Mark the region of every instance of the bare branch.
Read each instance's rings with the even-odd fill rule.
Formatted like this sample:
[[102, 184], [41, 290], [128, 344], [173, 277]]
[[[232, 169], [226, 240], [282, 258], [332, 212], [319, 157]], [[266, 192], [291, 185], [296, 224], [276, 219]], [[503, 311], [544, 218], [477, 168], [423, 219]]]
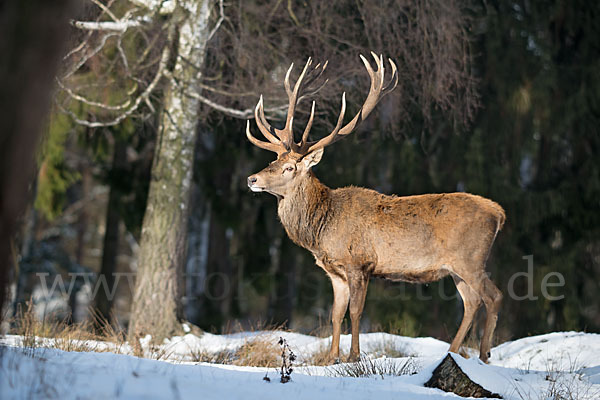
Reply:
[[236, 92], [229, 90], [224, 90], [215, 88], [199, 82], [198, 86], [200, 89], [219, 94], [223, 96], [239, 98], [240, 97], [257, 97], [257, 93], [254, 91]]
[[85, 40], [81, 41], [82, 42], [68, 52], [63, 58], [63, 60], [67, 60], [70, 56], [78, 52], [84, 48], [86, 46], [89, 39], [93, 33], [94, 32], [90, 31], [87, 36]]
[[219, 19], [209, 34], [206, 41], [210, 41], [211, 39], [218, 30], [225, 18], [224, 11], [223, 0], [219, 0], [219, 9], [220, 15]]
[[98, 53], [105, 45], [108, 39], [111, 37], [117, 36], [117, 33], [109, 33], [103, 36], [101, 40], [99, 45], [93, 49], [90, 53], [83, 56], [78, 63], [77, 63], [64, 75], [62, 79], [66, 79], [76, 72], [84, 64], [92, 57]]
[[129, 108], [114, 119], [110, 121], [103, 122], [97, 121], [90, 121], [81, 119], [70, 110], [57, 103], [57, 106], [64, 112], [71, 116], [74, 122], [81, 125], [89, 127], [102, 127], [113, 126], [118, 124], [131, 115], [138, 109], [140, 104], [147, 101], [149, 97], [165, 74], [166, 68], [170, 55], [170, 49], [168, 45], [163, 50], [160, 63], [157, 71], [153, 79], [146, 89], [138, 96]]
[[148, 17], [144, 17], [142, 18], [131, 19], [127, 20], [111, 21], [94, 22], [88, 21], [71, 21], [71, 24], [77, 28], [84, 30], [101, 31], [107, 31], [124, 33], [131, 28], [141, 27], [142, 25], [150, 23], [152, 20]]
[[123, 37], [121, 36], [120, 36], [117, 42], [117, 48], [122, 61], [126, 71], [127, 76], [128, 76], [132, 75], [129, 69], [129, 65], [124, 51], [122, 47], [122, 41]]
[[102, 108], [107, 110], [118, 111], [125, 109], [131, 104], [131, 99], [129, 99], [125, 102], [119, 105], [114, 106], [108, 105], [104, 103], [95, 102], [75, 93], [70, 89], [63, 85], [60, 79], [56, 78], [56, 80], [60, 88], [66, 92], [70, 97], [85, 104], [96, 107]]
[[90, 0], [106, 13], [112, 19], [116, 22], [120, 20], [112, 13], [112, 12], [109, 8], [98, 0]]
[[[214, 101], [207, 98], [196, 92], [186, 91], [174, 78], [170, 72], [165, 71], [164, 75], [168, 78], [173, 86], [183, 91], [184, 95], [196, 99], [214, 109], [234, 118], [245, 119], [254, 119], [254, 108], [251, 108], [242, 110], [236, 109], [219, 104]], [[288, 104], [283, 105], [266, 109], [269, 112], [281, 112], [288, 108]]]
[[[232, 117], [242, 119], [254, 119], [254, 108], [242, 110], [235, 109], [221, 105], [203, 96], [198, 93], [184, 93], [188, 96], [196, 99], [214, 109]], [[268, 109], [266, 109], [270, 112], [283, 111], [287, 109], [288, 105], [286, 104], [280, 106]]]
[[[81, 43], [66, 54], [63, 58], [63, 61], [67, 59], [72, 55], [78, 52], [84, 48], [87, 44], [89, 40], [93, 35], [94, 31], [88, 31], [85, 39], [81, 41]], [[107, 5], [101, 4], [103, 3], [98, 4], [101, 9], [105, 12], [108, 12], [109, 16], [116, 20], [114, 14], [110, 13], [109, 7], [111, 7], [115, 0], [109, 0]], [[102, 16], [102, 14], [98, 15], [95, 22], [98, 22]], [[98, 0], [91, 0], [94, 1]], [[127, 18], [122, 18], [125, 19]]]
[[[160, 37], [162, 32], [158, 32], [150, 41], [150, 42], [146, 48], [142, 53], [137, 59], [133, 68], [135, 70], [139, 69], [138, 68], [145, 60], [154, 48]], [[154, 62], [150, 64], [151, 65], [155, 64], [154, 63]]]

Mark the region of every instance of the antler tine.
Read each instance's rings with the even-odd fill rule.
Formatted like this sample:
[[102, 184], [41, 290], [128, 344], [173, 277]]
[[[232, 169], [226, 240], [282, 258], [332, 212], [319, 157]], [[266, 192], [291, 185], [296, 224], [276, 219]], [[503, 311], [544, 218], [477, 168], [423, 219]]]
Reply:
[[392, 76], [389, 83], [387, 84], [383, 90], [382, 96], [384, 96], [393, 90], [394, 90], [398, 83], [398, 79], [399, 79], [396, 65], [395, 64], [392, 60], [388, 58], [388, 60], [391, 66], [392, 70]]
[[332, 137], [335, 138], [340, 130], [341, 126], [342, 126], [343, 120], [345, 114], [346, 106], [345, 92], [343, 92], [342, 97], [342, 102], [341, 109], [336, 126], [335, 127], [331, 134]]
[[[327, 59], [321, 67], [321, 63], [319, 63], [311, 70], [307, 73], [305, 77], [302, 74], [299, 78], [296, 84], [300, 83], [299, 88], [303, 87], [308, 87], [322, 76], [325, 70], [328, 65], [328, 61]], [[284, 85], [288, 96], [292, 96], [293, 94], [289, 81], [290, 74], [293, 68], [293, 62], [290, 67], [287, 71], [284, 81]], [[296, 104], [301, 100], [308, 96], [312, 95], [318, 92], [328, 81], [327, 78], [323, 83], [309, 93], [304, 94], [297, 99]], [[308, 66], [313, 62], [311, 57], [307, 62]], [[305, 71], [307, 68], [305, 64]]]
[[[246, 132], [249, 140], [254, 144], [262, 148], [277, 152], [279, 155], [286, 151], [292, 151], [297, 152], [303, 142], [299, 146], [294, 142], [293, 131], [293, 125], [295, 108], [297, 104], [306, 94], [298, 98], [302, 88], [308, 86], [322, 75], [328, 63], [326, 61], [322, 66], [320, 63], [311, 69], [312, 62], [312, 58], [309, 57], [300, 75], [296, 81], [293, 88], [291, 88], [290, 77], [294, 66], [293, 62], [286, 72], [284, 80], [284, 86], [289, 99], [288, 110], [285, 127], [282, 129], [273, 128], [266, 119], [262, 94], [255, 108], [254, 113], [256, 123], [259, 129], [268, 142], [261, 141], [252, 136], [248, 128]], [[305, 142], [312, 124], [314, 116], [314, 103], [310, 120], [303, 135], [304, 141]], [[326, 81], [314, 91], [308, 95], [314, 94], [316, 91], [320, 90]]]
[[255, 138], [251, 133], [250, 128], [250, 122], [248, 119], [246, 129], [246, 135], [249, 141], [256, 146], [261, 148], [267, 150], [274, 152], [280, 155], [286, 151], [283, 145], [267, 142], [265, 142]]
[[[373, 52], [370, 53], [374, 59], [378, 70], [374, 71], [371, 65], [364, 56], [360, 56], [370, 77], [371, 81], [370, 89], [368, 95], [358, 113], [354, 116], [352, 120], [342, 128], [340, 128], [341, 122], [338, 118], [338, 123], [335, 128], [330, 134], [316, 142], [312, 142], [304, 147], [308, 147], [307, 154], [317, 149], [327, 146], [352, 132], [360, 122], [368, 116], [380, 99], [396, 87], [398, 80], [396, 65], [389, 59], [392, 69], [392, 77], [389, 83], [384, 88], [384, 78], [385, 72], [383, 59], [382, 55], [378, 56]], [[345, 109], [345, 100], [343, 96], [343, 109]], [[339, 115], [343, 119], [343, 112]]]
[[286, 73], [284, 80], [284, 86], [288, 97], [292, 95], [292, 89], [291, 91], [289, 80], [291, 72], [294, 66], [294, 63], [292, 62]]
[[[302, 151], [308, 149], [305, 153], [305, 155], [319, 148], [325, 147], [330, 144], [338, 140], [339, 140], [339, 134], [343, 121], [345, 114], [346, 106], [345, 91], [342, 96], [342, 103], [340, 113], [338, 117], [338, 120], [334, 129], [329, 135], [317, 141], [306, 143], [304, 140], [301, 144]], [[309, 122], [312, 124], [312, 114]], [[307, 131], [304, 135], [308, 136]]]
[[309, 57], [303, 69], [294, 86], [293, 92], [290, 88], [289, 77], [291, 72], [291, 68], [289, 68], [284, 81], [284, 85], [289, 98], [289, 103], [287, 117], [285, 126], [281, 133], [280, 139], [289, 147], [294, 142], [293, 135], [293, 119], [298, 95], [302, 81], [308, 69], [312, 63], [312, 58]]
[[281, 145], [281, 141], [275, 137], [272, 133], [273, 129], [267, 121], [264, 115], [263, 98], [261, 94], [259, 101], [256, 106], [254, 112], [256, 123], [259, 129], [265, 138], [270, 142], [274, 144]]
[[[371, 79], [371, 89], [376, 83], [376, 79], [377, 77], [369, 61], [361, 54], [359, 56], [365, 67]], [[375, 55], [374, 58], [377, 64], [378, 59]]]
[[383, 80], [384, 68], [382, 61], [382, 57], [378, 57], [374, 52], [370, 52], [375, 61], [377, 67], [377, 71], [374, 71], [371, 67], [369, 62], [361, 55], [361, 59], [365, 65], [369, 65], [368, 72], [371, 78], [371, 83], [370, 92], [381, 90], [383, 84]]
[[292, 88], [290, 78], [294, 66], [293, 62], [285, 73], [284, 85], [289, 101], [285, 127], [281, 129], [274, 129], [267, 121], [264, 114], [264, 106], [262, 94], [254, 111], [255, 119], [259, 129], [268, 142], [260, 141], [252, 135], [248, 124], [246, 130], [247, 137], [256, 146], [275, 152], [280, 155], [288, 151], [302, 156], [332, 143], [349, 134], [372, 110], [377, 103], [383, 96], [396, 87], [398, 80], [396, 65], [389, 59], [392, 70], [392, 77], [388, 84], [384, 86], [384, 79], [385, 73], [383, 56], [378, 56], [372, 52], [377, 68], [375, 71], [364, 56], [360, 55], [371, 80], [371, 87], [363, 105], [359, 111], [349, 123], [343, 126], [343, 122], [346, 109], [346, 102], [345, 93], [342, 94], [341, 108], [336, 125], [331, 133], [318, 141], [308, 143], [308, 136], [313, 124], [316, 104], [313, 100], [310, 116], [302, 136], [301, 140], [298, 144], [294, 142], [293, 127], [295, 109], [297, 104], [300, 100], [317, 92], [329, 81], [325, 81], [310, 93], [305, 93], [299, 98], [299, 94], [322, 76], [328, 64], [328, 61], [310, 68], [312, 64], [312, 58], [309, 57], [303, 69]]
[[310, 116], [308, 122], [306, 126], [299, 145], [299, 151], [302, 152], [304, 151], [307, 143], [308, 135], [312, 127], [314, 116], [316, 102], [314, 101], [313, 100]]

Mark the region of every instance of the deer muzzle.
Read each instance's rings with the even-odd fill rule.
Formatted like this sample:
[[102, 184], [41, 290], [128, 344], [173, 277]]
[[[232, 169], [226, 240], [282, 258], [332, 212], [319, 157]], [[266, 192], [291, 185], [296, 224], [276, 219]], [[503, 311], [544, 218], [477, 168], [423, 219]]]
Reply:
[[254, 192], [261, 192], [265, 189], [256, 185], [258, 178], [255, 176], [257, 175], [252, 175], [247, 178], [247, 183], [249, 188]]

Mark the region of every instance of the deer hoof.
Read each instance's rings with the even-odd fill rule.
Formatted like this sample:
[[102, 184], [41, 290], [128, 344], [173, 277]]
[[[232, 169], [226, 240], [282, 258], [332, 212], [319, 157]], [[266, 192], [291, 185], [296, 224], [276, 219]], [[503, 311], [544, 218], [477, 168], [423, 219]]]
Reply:
[[328, 364], [334, 364], [339, 363], [340, 358], [339, 357], [339, 353], [335, 352], [330, 352], [325, 359], [325, 363]]
[[485, 354], [480, 354], [480, 360], [487, 364], [489, 363], [488, 359], [490, 358], [491, 354], [490, 352], [486, 352]]

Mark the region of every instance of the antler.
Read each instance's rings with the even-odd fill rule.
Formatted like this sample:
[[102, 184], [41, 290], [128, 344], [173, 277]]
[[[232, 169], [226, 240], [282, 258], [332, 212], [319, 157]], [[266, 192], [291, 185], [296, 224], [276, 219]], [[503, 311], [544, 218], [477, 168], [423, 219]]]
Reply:
[[[329, 135], [315, 142], [307, 142], [309, 133], [314, 119], [315, 105], [313, 100], [310, 117], [299, 144], [294, 142], [293, 127], [293, 118], [299, 94], [302, 88], [308, 87], [322, 75], [328, 63], [318, 64], [311, 70], [309, 70], [313, 59], [309, 58], [292, 90], [289, 80], [293, 65], [287, 71], [284, 82], [284, 86], [289, 99], [289, 103], [285, 127], [281, 129], [275, 129], [267, 122], [264, 113], [262, 95], [255, 109], [255, 119], [259, 129], [268, 142], [261, 141], [251, 135], [248, 121], [246, 132], [248, 139], [255, 145], [261, 148], [275, 152], [280, 155], [286, 152], [291, 152], [301, 156], [328, 145], [351, 133], [361, 121], [365, 119], [373, 109], [380, 99], [395, 88], [398, 82], [397, 66], [389, 59], [392, 70], [392, 76], [388, 84], [384, 86], [384, 66], [383, 57], [371, 52], [377, 66], [377, 71], [373, 70], [369, 62], [361, 54], [360, 56], [371, 79], [371, 85], [369, 93], [363, 105], [359, 111], [349, 123], [342, 127], [346, 106], [345, 93], [343, 93], [341, 109], [336, 126]], [[319, 90], [328, 81], [324, 81], [313, 93]], [[306, 75], [306, 82], [302, 83]]]
[[342, 96], [342, 105], [337, 124], [332, 132], [327, 136], [315, 142], [305, 143], [301, 143], [302, 153], [307, 154], [322, 147], [323, 148], [350, 134], [370, 113], [381, 99], [390, 92], [397, 86], [398, 80], [397, 68], [393, 61], [389, 58], [388, 60], [392, 69], [392, 76], [388, 84], [384, 86], [384, 78], [385, 74], [383, 57], [371, 52], [377, 66], [377, 71], [373, 70], [369, 62], [361, 54], [360, 56], [371, 79], [371, 85], [368, 95], [361, 108], [351, 121], [343, 127], [341, 127], [346, 107], [345, 92]]
[[[267, 121], [264, 114], [263, 100], [262, 94], [255, 109], [255, 117], [256, 123], [259, 129], [268, 142], [260, 141], [251, 135], [248, 122], [246, 132], [248, 139], [255, 145], [261, 148], [275, 152], [279, 155], [289, 151], [296, 152], [299, 150], [299, 146], [294, 142], [293, 129], [293, 118], [298, 101], [307, 95], [314, 94], [326, 84], [327, 80], [309, 93], [299, 98], [297, 97], [302, 91], [301, 89], [309, 87], [312, 83], [319, 79], [327, 67], [328, 61], [321, 65], [320, 63], [310, 70], [313, 61], [309, 57], [292, 90], [290, 83], [290, 75], [294, 65], [293, 62], [286, 73], [284, 85], [289, 101], [286, 123], [283, 129], [277, 129], [272, 127]], [[307, 129], [303, 138], [307, 137], [314, 117], [314, 101]]]

